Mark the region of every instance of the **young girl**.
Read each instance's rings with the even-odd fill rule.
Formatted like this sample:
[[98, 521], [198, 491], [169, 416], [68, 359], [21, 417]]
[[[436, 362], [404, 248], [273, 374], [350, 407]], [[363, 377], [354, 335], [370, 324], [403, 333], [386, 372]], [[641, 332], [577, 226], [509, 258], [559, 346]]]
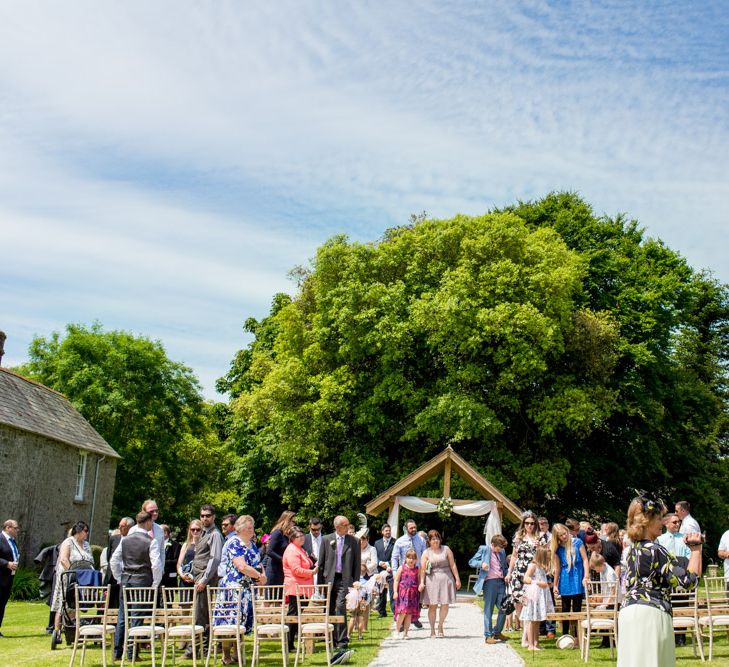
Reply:
[[393, 586], [393, 597], [395, 601], [396, 626], [398, 634], [403, 627], [403, 639], [408, 639], [408, 633], [412, 617], [418, 618], [420, 606], [419, 592], [418, 588], [419, 582], [418, 578], [417, 555], [415, 549], [409, 549], [405, 555], [405, 561], [395, 574]]
[[539, 639], [539, 624], [547, 619], [547, 613], [554, 613], [554, 607], [550, 593], [547, 577], [551, 569], [552, 558], [550, 548], [545, 545], [539, 545], [536, 550], [534, 557], [528, 568], [524, 578], [525, 588], [524, 605], [519, 619], [525, 624], [527, 648], [534, 651], [541, 650], [538, 645]]

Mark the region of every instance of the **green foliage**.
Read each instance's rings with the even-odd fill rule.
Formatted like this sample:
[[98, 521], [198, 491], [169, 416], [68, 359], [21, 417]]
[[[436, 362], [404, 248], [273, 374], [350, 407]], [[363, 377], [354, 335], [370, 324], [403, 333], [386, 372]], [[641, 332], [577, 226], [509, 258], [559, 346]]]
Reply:
[[[155, 498], [161, 509], [161, 520], [184, 527], [191, 516], [195, 516], [200, 503], [218, 493], [228, 484], [225, 454], [217, 433], [218, 415], [214, 407], [203, 403], [197, 380], [190, 369], [169, 359], [160, 343], [122, 331], [106, 331], [97, 323], [91, 326], [68, 325], [64, 339], [57, 331], [48, 338], [38, 337], [31, 342], [28, 364], [22, 370], [31, 377], [64, 394], [101, 435], [123, 457], [118, 464], [113, 509], [115, 516], [135, 515], [145, 498]], [[237, 494], [228, 494], [224, 497], [234, 505], [237, 501]]]
[[19, 567], [13, 579], [13, 583], [11, 591], [10, 599], [14, 601], [30, 601], [40, 599], [40, 591], [38, 575], [36, 571], [30, 568]]
[[552, 194], [540, 201], [523, 203], [479, 217], [458, 216], [449, 220], [416, 219], [386, 233], [380, 243], [360, 244], [336, 236], [319, 248], [310, 271], [298, 271], [299, 289], [294, 299], [278, 294], [267, 318], [245, 322], [255, 340], [237, 356], [219, 387], [233, 398], [227, 433], [242, 462], [237, 472], [243, 505], [257, 508], [270, 521], [285, 506], [330, 518], [340, 511], [352, 512], [450, 443], [518, 504], [548, 512], [555, 520], [569, 514], [622, 519], [633, 488], [655, 488], [671, 501], [680, 496], [693, 501], [710, 531], [719, 531], [718, 518], [727, 515], [726, 343], [729, 301], [726, 287], [690, 268], [679, 254], [644, 236], [637, 223], [622, 217], [600, 218], [574, 194]]

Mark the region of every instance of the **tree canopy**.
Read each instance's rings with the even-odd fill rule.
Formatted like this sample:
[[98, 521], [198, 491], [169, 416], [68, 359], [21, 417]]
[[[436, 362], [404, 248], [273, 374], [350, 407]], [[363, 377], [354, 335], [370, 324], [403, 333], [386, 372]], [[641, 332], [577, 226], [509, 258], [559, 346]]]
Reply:
[[197, 511], [199, 502], [216, 501], [224, 506], [237, 505], [238, 497], [226, 477], [228, 448], [222, 445], [214, 428], [216, 417], [212, 408], [203, 402], [197, 380], [190, 369], [169, 359], [160, 343], [122, 331], [104, 331], [99, 323], [89, 327], [73, 324], [67, 326], [64, 338], [57, 331], [48, 338], [36, 337], [30, 345], [28, 363], [20, 371], [67, 396], [80, 412], [122, 457], [117, 469], [113, 512], [117, 515], [135, 515], [144, 499], [155, 498], [160, 505], [162, 520], [184, 526]]
[[326, 516], [357, 508], [450, 443], [518, 504], [548, 512], [555, 520], [568, 513], [621, 519], [635, 489], [654, 489], [669, 501], [688, 498], [711, 530], [717, 530], [728, 509], [726, 378], [729, 303], [726, 286], [690, 268], [679, 254], [645, 235], [636, 222], [621, 216], [598, 216], [575, 194], [557, 193], [535, 202], [524, 202], [477, 217], [459, 216], [446, 220], [419, 219], [389, 231], [377, 243], [356, 243], [337, 235], [319, 248], [309, 270], [298, 272], [300, 283], [296, 296], [276, 295], [267, 318], [245, 322], [255, 340], [237, 355], [218, 387], [231, 395], [230, 441], [243, 458], [238, 477], [244, 506], [257, 507], [268, 520], [286, 506]]

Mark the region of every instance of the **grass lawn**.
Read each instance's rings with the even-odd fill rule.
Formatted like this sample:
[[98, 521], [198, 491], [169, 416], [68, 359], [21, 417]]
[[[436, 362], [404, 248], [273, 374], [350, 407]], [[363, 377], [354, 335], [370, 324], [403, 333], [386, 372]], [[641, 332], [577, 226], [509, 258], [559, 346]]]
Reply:
[[[609, 648], [599, 648], [601, 639], [594, 639], [591, 643], [589, 663], [585, 663], [581, 660], [579, 649], [563, 650], [557, 648], [554, 640], [548, 640], [544, 637], [540, 637], [541, 652], [532, 652], [520, 647], [521, 632], [506, 633], [511, 639], [510, 644], [524, 660], [527, 666], [540, 664], [545, 665], [556, 665], [567, 667], [589, 664], [605, 665], [616, 664], [616, 657], [611, 658]], [[726, 634], [715, 635], [712, 663], [708, 663], [708, 639], [704, 643], [704, 649], [708, 664], [729, 665], [729, 645]], [[691, 643], [691, 636], [687, 635], [687, 645], [683, 647], [677, 647], [677, 667], [702, 664], [697, 645], [697, 657], [694, 658]]]
[[[55, 651], [50, 651], [50, 637], [44, 631], [48, 618], [49, 607], [43, 603], [19, 602], [10, 602], [6, 610], [2, 631], [5, 637], [0, 639], [0, 665], [17, 667], [37, 667], [68, 666], [71, 658], [71, 647], [67, 647], [64, 641]], [[378, 652], [380, 643], [390, 632], [391, 618], [381, 619], [376, 614], [370, 618], [369, 629], [362, 641], [354, 640], [350, 645], [356, 652], [348, 664], [364, 667], [369, 664]], [[276, 651], [273, 644], [264, 643], [260, 664], [272, 666], [282, 664], [280, 648]], [[318, 644], [315, 654], [307, 658], [304, 664], [314, 666], [327, 664], [322, 644]], [[102, 665], [100, 649], [87, 649], [85, 667]], [[141, 659], [135, 663], [141, 667], [150, 667], [149, 652], [144, 652]], [[252, 642], [249, 636], [246, 642], [246, 657], [249, 665], [252, 655]], [[186, 667], [193, 664], [191, 659], [180, 659], [178, 651], [176, 663]], [[80, 653], [77, 653], [76, 665], [80, 664]], [[161, 665], [159, 652], [156, 665]], [[291, 665], [293, 665], [293, 654], [291, 654]], [[198, 661], [198, 666], [205, 663]], [[172, 664], [170, 659], [167, 664]]]
[[[543, 650], [539, 652], [533, 652], [521, 647], [521, 631], [504, 633], [510, 638], [509, 644], [523, 659], [527, 667], [539, 664], [546, 666], [557, 665], [564, 667], [574, 667], [587, 664], [616, 664], [616, 657], [611, 658], [609, 649], [598, 648], [602, 640], [596, 639], [591, 642], [589, 663], [582, 662], [579, 649], [565, 650], [558, 649], [555, 644], [555, 640], [548, 640], [544, 637], [540, 637], [540, 645]], [[714, 638], [713, 659], [711, 664], [722, 665], [729, 665], [729, 643], [726, 633], [716, 633]], [[693, 657], [693, 650], [691, 646], [691, 636], [687, 635], [686, 639], [687, 643], [685, 647], [677, 647], [676, 651], [677, 659], [677, 667], [702, 664], [697, 645], [697, 656]], [[708, 640], [704, 640], [704, 653], [708, 664]], [[483, 610], [483, 598], [478, 596], [476, 604]], [[557, 631], [561, 634], [561, 624], [557, 623]]]

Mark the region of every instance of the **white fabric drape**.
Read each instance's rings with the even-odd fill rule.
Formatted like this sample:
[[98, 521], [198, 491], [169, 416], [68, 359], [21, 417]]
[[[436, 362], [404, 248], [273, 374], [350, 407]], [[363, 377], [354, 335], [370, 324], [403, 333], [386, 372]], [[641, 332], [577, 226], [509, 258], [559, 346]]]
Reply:
[[[492, 500], [475, 501], [464, 505], [453, 505], [453, 513], [464, 516], [478, 516], [489, 515], [484, 528], [484, 532], [488, 544], [493, 536], [501, 533], [501, 520], [496, 502]], [[396, 538], [399, 533], [399, 510], [400, 506], [417, 513], [432, 513], [437, 512], [437, 504], [414, 496], [396, 496], [388, 520], [392, 530], [392, 535]]]

